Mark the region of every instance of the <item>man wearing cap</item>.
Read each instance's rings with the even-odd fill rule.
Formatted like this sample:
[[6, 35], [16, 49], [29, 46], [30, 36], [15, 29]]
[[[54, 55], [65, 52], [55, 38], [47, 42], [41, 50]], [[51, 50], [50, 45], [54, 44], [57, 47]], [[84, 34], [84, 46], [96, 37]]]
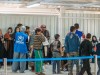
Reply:
[[[14, 48], [14, 54], [13, 58], [14, 60], [17, 59], [26, 59], [27, 48], [26, 43], [27, 38], [28, 40], [28, 36], [29, 35], [25, 34], [26, 27], [25, 26], [21, 26], [20, 31], [21, 32], [17, 32], [15, 35], [15, 39]], [[24, 72], [26, 68], [26, 62], [20, 62], [20, 65], [19, 62], [13, 62], [12, 68], [12, 72], [17, 72], [18, 68], [20, 73], [24, 73]], [[19, 68], [20, 66], [20, 70]]]
[[50, 35], [48, 30], [46, 30], [46, 25], [41, 25], [42, 32], [47, 39], [49, 40], [50, 39]]
[[[49, 51], [48, 50], [49, 46], [48, 48], [50, 36], [49, 32], [46, 28], [46, 25], [41, 25], [42, 32], [45, 37], [46, 41], [46, 44], [43, 44], [43, 52], [44, 58], [49, 58], [49, 55], [47, 55], [51, 52]], [[46, 64], [47, 64], [47, 62], [51, 63], [48, 61], [43, 62]]]

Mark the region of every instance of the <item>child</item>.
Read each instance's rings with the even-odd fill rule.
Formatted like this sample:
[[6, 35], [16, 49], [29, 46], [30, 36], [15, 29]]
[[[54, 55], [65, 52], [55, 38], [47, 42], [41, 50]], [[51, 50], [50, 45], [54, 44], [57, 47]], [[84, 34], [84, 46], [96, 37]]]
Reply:
[[[34, 62], [29, 62], [29, 66], [31, 67], [31, 71], [34, 72], [35, 68], [34, 67]], [[34, 58], [34, 52], [31, 48], [31, 52], [30, 50], [29, 56], [30, 58]]]
[[[55, 39], [52, 44], [53, 49], [52, 54], [53, 54], [53, 58], [57, 58], [61, 57], [61, 42], [59, 40], [60, 35], [59, 34], [55, 34], [54, 38], [55, 36]], [[53, 74], [57, 74], [55, 73], [59, 74], [61, 73], [60, 70], [60, 60], [54, 60], [53, 63]], [[57, 67], [57, 73], [56, 70], [56, 65]]]
[[[62, 71], [66, 71], [67, 70], [68, 72], [68, 65], [67, 60], [62, 60], [61, 63], [61, 69]], [[65, 58], [66, 56], [65, 47], [63, 45], [61, 54], [62, 58]]]

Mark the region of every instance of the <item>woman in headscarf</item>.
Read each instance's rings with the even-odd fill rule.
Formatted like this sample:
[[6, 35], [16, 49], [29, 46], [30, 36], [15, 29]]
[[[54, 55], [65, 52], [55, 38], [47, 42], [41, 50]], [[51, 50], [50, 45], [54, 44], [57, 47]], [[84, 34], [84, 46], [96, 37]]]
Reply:
[[[97, 47], [96, 46], [98, 43], [97, 37], [96, 36], [92, 36], [92, 55], [96, 54]], [[92, 63], [94, 63], [94, 57], [92, 60]]]
[[[7, 52], [7, 57], [8, 59], [12, 59], [13, 57], [13, 43], [12, 32], [12, 30], [13, 32], [12, 27], [9, 27], [6, 34], [4, 36], [5, 43], [5, 47]], [[11, 65], [11, 63], [8, 63], [8, 65]]]
[[93, 55], [96, 51], [96, 46], [98, 43], [97, 37], [96, 36], [92, 36], [92, 41], [93, 51]]

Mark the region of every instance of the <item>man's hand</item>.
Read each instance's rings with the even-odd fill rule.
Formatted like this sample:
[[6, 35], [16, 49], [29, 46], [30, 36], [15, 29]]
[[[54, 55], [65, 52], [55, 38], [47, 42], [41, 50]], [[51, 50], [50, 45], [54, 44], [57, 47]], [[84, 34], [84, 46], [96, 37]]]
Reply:
[[33, 48], [33, 45], [31, 45], [29, 49], [30, 50], [34, 49]]

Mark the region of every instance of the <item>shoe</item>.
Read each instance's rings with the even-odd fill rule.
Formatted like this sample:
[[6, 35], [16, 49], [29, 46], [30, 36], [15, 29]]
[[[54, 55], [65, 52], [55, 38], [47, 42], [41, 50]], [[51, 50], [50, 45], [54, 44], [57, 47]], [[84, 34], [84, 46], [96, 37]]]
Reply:
[[40, 75], [45, 75], [45, 73], [41, 72]]
[[73, 75], [73, 73], [70, 74], [69, 72], [68, 75]]
[[13, 73], [17, 73], [17, 71], [12, 71]]
[[58, 72], [57, 74], [62, 74], [62, 72]]
[[24, 72], [19, 72], [22, 73], [26, 73]]
[[45, 74], [41, 72], [42, 73], [37, 73], [37, 75], [45, 75]]
[[34, 70], [30, 70], [33, 72], [34, 72]]
[[14, 70], [12, 70], [13, 73], [17, 73], [17, 69], [16, 71]]
[[53, 74], [56, 74], [56, 72], [53, 72]]
[[35, 74], [38, 75], [37, 71]]

